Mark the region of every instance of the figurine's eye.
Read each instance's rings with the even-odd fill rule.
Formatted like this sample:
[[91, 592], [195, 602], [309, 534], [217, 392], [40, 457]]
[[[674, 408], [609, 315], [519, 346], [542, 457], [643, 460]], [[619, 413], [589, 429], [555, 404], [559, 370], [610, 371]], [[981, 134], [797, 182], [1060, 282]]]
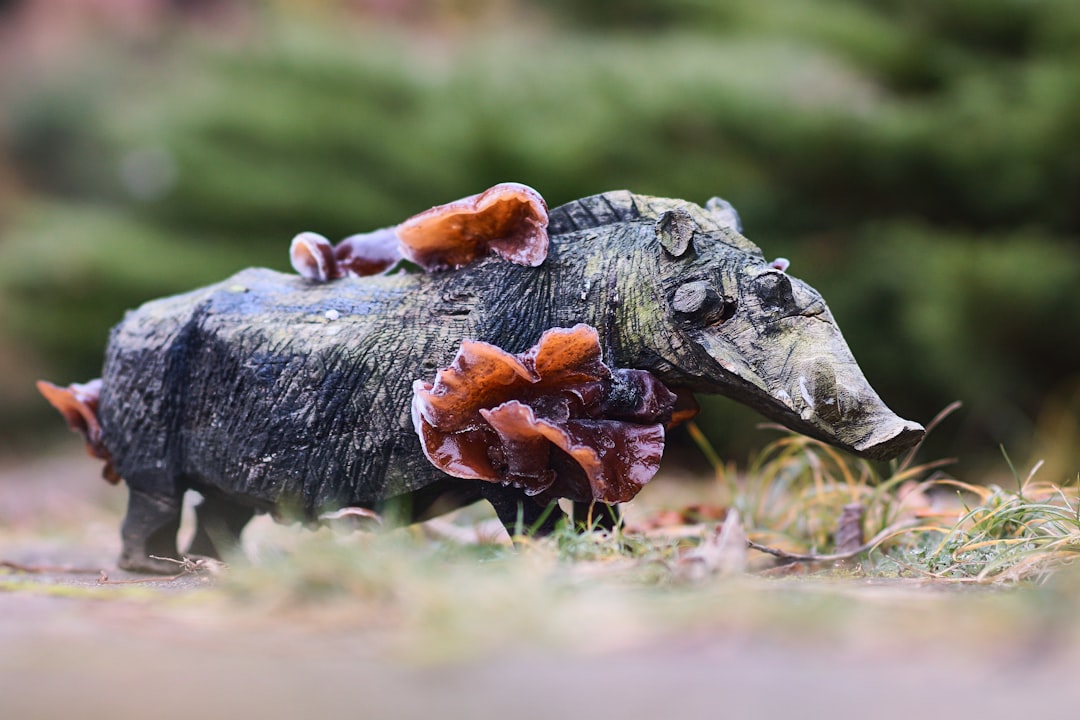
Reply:
[[706, 281], [691, 281], [678, 287], [671, 299], [671, 306], [674, 311], [685, 318], [701, 325], [715, 325], [723, 322], [733, 316], [737, 308], [736, 299], [722, 296]]
[[765, 273], [757, 277], [753, 282], [752, 291], [758, 298], [763, 311], [771, 313], [791, 314], [797, 309], [790, 280], [784, 273], [776, 271]]

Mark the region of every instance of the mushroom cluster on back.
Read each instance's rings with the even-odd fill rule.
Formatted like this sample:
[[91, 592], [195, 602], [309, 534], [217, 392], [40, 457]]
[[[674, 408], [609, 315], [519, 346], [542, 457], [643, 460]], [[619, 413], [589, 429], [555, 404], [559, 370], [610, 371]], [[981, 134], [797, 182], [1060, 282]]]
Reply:
[[516, 264], [535, 267], [541, 264], [547, 256], [549, 241], [547, 232], [548, 214], [546, 203], [537, 191], [521, 183], [500, 183], [481, 193], [431, 208], [412, 217], [398, 225], [348, 237], [335, 246], [325, 237], [315, 232], [302, 232], [293, 239], [290, 248], [290, 260], [297, 272], [309, 280], [323, 282], [349, 276], [358, 277], [379, 274], [391, 269], [403, 259], [413, 262], [425, 271], [459, 268], [485, 256], [496, 255]]
[[677, 396], [647, 371], [608, 368], [602, 361], [597, 330], [583, 323], [573, 327], [548, 329], [533, 348], [516, 356], [488, 343], [465, 339], [450, 367], [439, 370], [433, 383], [416, 380], [411, 415], [426, 456], [437, 467], [450, 475], [513, 485], [534, 496], [614, 503], [630, 500], [656, 474], [665, 444], [665, 425], [671, 421]]

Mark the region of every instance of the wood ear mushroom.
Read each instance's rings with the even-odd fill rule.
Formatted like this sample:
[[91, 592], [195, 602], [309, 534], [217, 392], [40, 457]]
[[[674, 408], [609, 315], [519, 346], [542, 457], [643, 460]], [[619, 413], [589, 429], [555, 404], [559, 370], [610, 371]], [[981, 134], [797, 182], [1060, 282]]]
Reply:
[[88, 455], [106, 461], [102, 475], [110, 484], [118, 484], [121, 479], [112, 466], [112, 459], [102, 440], [102, 432], [97, 416], [102, 383], [101, 379], [95, 379], [85, 384], [73, 383], [66, 387], [60, 387], [46, 381], [38, 381], [35, 386], [45, 398], [64, 418], [71, 430], [84, 438]]
[[345, 277], [362, 277], [386, 272], [404, 258], [429, 271], [459, 268], [488, 255], [496, 255], [512, 263], [533, 267], [543, 263], [548, 251], [548, 209], [541, 195], [530, 187], [517, 183], [501, 183], [481, 193], [431, 208], [393, 227], [351, 236], [334, 247], [324, 236], [309, 232], [301, 233], [293, 239], [290, 249], [290, 262], [299, 274], [315, 282], [324, 282]]
[[597, 330], [585, 324], [566, 329], [549, 329], [531, 349], [515, 356], [487, 343], [464, 341], [451, 365], [439, 371], [433, 383], [418, 380], [414, 384], [412, 418], [426, 456], [437, 468], [454, 476], [502, 483], [523, 489], [530, 497], [545, 494], [585, 502], [619, 503], [630, 500], [656, 474], [663, 452], [665, 437], [664, 423], [670, 421], [677, 397], [646, 370], [611, 370], [603, 363]]

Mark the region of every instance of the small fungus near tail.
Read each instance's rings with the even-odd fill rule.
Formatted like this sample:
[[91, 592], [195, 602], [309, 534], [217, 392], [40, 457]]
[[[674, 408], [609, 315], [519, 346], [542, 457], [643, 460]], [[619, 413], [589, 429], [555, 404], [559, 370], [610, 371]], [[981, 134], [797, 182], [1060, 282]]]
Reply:
[[465, 340], [450, 367], [439, 370], [433, 383], [418, 380], [414, 382], [413, 421], [426, 457], [438, 468], [454, 476], [514, 485], [533, 495], [615, 503], [632, 499], [657, 471], [665, 443], [665, 424], [671, 422], [677, 396], [647, 371], [608, 368], [602, 361], [597, 330], [581, 323], [573, 327], [549, 329], [532, 349], [515, 356], [487, 343]]
[[102, 433], [97, 413], [102, 381], [96, 379], [84, 384], [74, 383], [64, 388], [45, 381], [37, 381], [36, 387], [50, 404], [59, 411], [72, 431], [83, 435], [89, 455], [107, 461], [102, 475], [109, 483], [116, 484], [121, 480], [113, 467], [111, 455], [102, 443]]

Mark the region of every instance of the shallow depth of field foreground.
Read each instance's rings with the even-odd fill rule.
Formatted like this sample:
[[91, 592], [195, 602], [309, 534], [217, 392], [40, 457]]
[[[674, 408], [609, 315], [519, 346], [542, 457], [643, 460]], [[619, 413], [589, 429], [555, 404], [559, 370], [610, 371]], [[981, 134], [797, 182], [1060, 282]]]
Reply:
[[216, 568], [179, 568], [174, 579], [154, 579], [113, 571], [122, 493], [87, 479], [88, 459], [68, 455], [0, 473], [0, 561], [0, 690], [7, 717], [185, 717], [197, 707], [273, 718], [332, 712], [403, 718], [431, 714], [543, 716], [564, 712], [629, 716], [788, 716], [810, 710], [835, 716], [905, 717], [963, 712], [1062, 711], [1080, 700], [1072, 675], [1080, 654], [1080, 577], [1068, 563], [1080, 540], [1076, 492], [1020, 475], [1014, 488], [967, 486], [947, 478], [932, 463], [898, 462], [887, 478], [814, 442], [784, 435], [744, 471], [720, 466], [712, 483], [661, 474], [628, 509], [626, 527], [615, 535], [562, 533], [512, 546], [497, 521], [470, 510], [406, 530], [376, 533], [343, 529], [308, 531], [260, 519], [245, 533], [247, 559]]

